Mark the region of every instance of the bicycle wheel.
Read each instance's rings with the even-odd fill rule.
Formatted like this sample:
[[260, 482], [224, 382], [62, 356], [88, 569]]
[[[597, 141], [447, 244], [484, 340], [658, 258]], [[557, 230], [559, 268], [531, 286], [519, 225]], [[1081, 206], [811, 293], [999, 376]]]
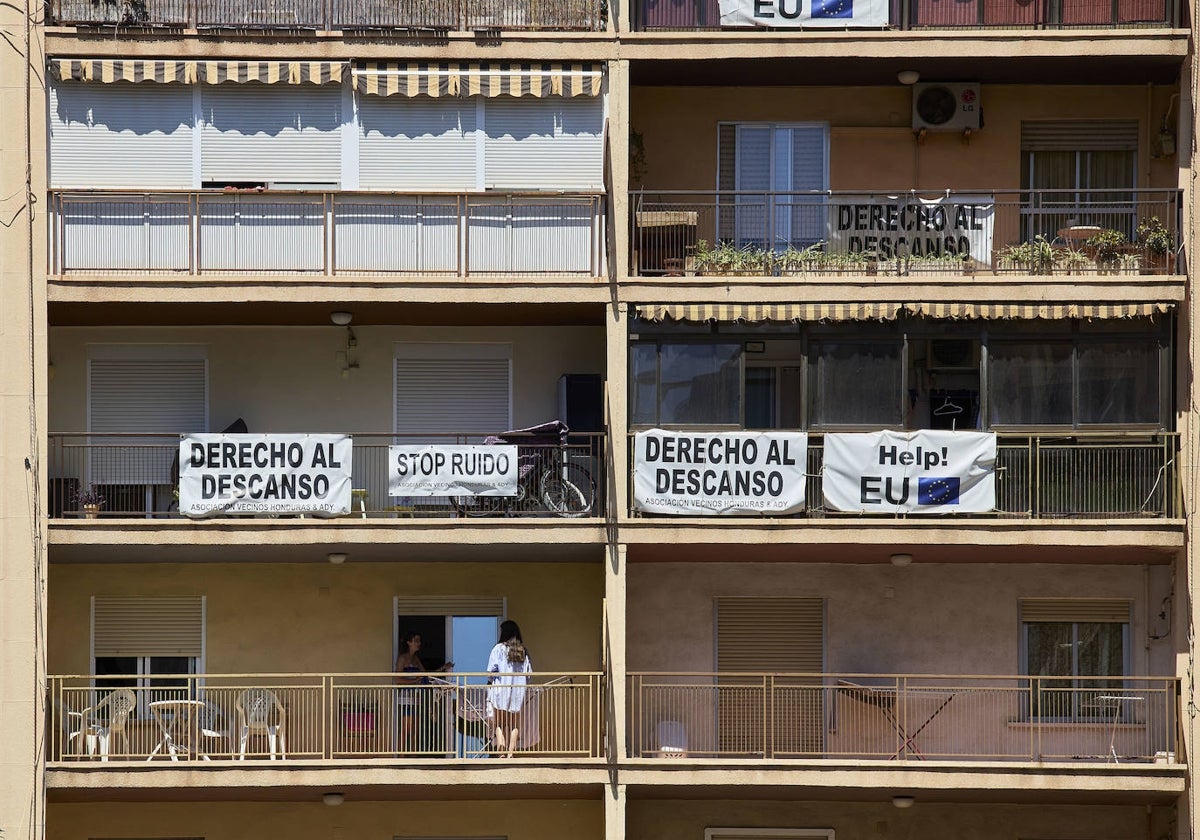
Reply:
[[591, 514], [595, 505], [595, 484], [587, 470], [580, 465], [573, 463], [554, 465], [542, 473], [539, 483], [539, 494], [546, 509], [561, 517], [581, 517]]
[[465, 496], [461, 497], [450, 497], [452, 506], [462, 515], [470, 517], [480, 517], [500, 514], [505, 512], [509, 503], [509, 499], [505, 497], [487, 496]]

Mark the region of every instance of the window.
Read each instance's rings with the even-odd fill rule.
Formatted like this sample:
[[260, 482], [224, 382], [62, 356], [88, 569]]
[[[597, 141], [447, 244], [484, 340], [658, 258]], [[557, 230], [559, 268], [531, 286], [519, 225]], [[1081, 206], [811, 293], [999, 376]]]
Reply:
[[718, 239], [735, 242], [738, 246], [753, 245], [770, 249], [804, 248], [826, 237], [824, 196], [810, 194], [828, 189], [828, 126], [822, 123], [774, 124], [762, 123], [726, 123], [720, 125], [718, 141], [718, 190], [727, 193], [737, 190], [738, 196], [721, 196]]
[[148, 704], [156, 700], [192, 697], [192, 686], [186, 675], [201, 673], [204, 653], [205, 596], [151, 597], [111, 597], [93, 596], [92, 601], [92, 631], [93, 671], [96, 689], [129, 688], [137, 693], [139, 715], [148, 715]]
[[1031, 681], [1033, 713], [1043, 717], [1067, 719], [1110, 718], [1127, 710], [1110, 706], [1112, 693], [1122, 687], [1121, 677], [1129, 671], [1129, 633], [1132, 604], [1125, 599], [1024, 599], [1020, 605], [1021, 616], [1023, 673], [1038, 679]]
[[1024, 214], [1026, 240], [1039, 232], [1051, 240], [1067, 227], [1082, 225], [1121, 230], [1132, 242], [1137, 221], [1132, 192], [1136, 185], [1136, 160], [1138, 144], [1138, 122], [1134, 120], [1077, 120], [1073, 121], [1023, 121], [1021, 128], [1022, 167], [1022, 188], [1033, 191], [1028, 196]]
[[740, 426], [742, 422], [742, 389], [741, 374], [742, 344], [738, 342], [653, 342], [634, 344], [630, 353], [633, 423], [643, 425], [679, 425]]
[[1033, 426], [1146, 425], [1161, 427], [1164, 421], [1162, 401], [1162, 349], [1154, 338], [1107, 338], [1080, 336], [1072, 340], [996, 340], [989, 344], [988, 386], [991, 426], [1029, 425]]
[[897, 426], [901, 425], [902, 345], [899, 340], [883, 341], [848, 341], [833, 339], [823, 339], [809, 343], [809, 385], [810, 427], [854, 425]]

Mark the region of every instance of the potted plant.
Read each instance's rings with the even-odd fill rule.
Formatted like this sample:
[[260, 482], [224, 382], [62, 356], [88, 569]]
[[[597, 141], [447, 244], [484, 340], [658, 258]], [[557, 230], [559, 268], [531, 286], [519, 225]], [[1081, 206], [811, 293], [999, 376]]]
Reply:
[[1056, 253], [1055, 257], [1057, 265], [1064, 269], [1067, 275], [1083, 274], [1084, 270], [1091, 264], [1091, 260], [1085, 252], [1078, 249], [1068, 247]]
[[1159, 274], [1168, 273], [1169, 257], [1175, 246], [1170, 232], [1155, 215], [1141, 221], [1136, 229], [1137, 241], [1143, 256], [1140, 271], [1144, 274]]
[[1000, 255], [1002, 260], [1008, 264], [1010, 268], [1023, 269], [1031, 274], [1038, 275], [1052, 274], [1053, 270], [1055, 254], [1054, 249], [1044, 235], [1038, 233], [1032, 240], [1016, 245], [1010, 245], [1001, 250]]
[[1121, 265], [1121, 258], [1127, 244], [1127, 239], [1122, 232], [1112, 229], [1104, 229], [1085, 241], [1085, 247], [1092, 251], [1098, 268], [1103, 272], [1115, 273]]
[[91, 519], [97, 518], [100, 510], [107, 500], [101, 495], [93, 483], [87, 489], [75, 491], [72, 496], [72, 501], [78, 508], [83, 510], [86, 518]]

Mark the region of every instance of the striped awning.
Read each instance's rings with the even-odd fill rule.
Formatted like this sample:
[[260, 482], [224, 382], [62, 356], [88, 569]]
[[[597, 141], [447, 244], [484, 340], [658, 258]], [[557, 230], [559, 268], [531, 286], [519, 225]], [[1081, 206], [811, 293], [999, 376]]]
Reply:
[[1110, 319], [1155, 315], [1169, 311], [1174, 304], [1162, 302], [1146, 303], [1094, 304], [983, 304], [961, 303], [815, 303], [771, 305], [760, 304], [642, 305], [636, 307], [637, 317], [654, 321], [668, 320], [697, 322], [716, 321], [754, 323], [767, 321], [790, 322], [893, 320], [903, 313], [934, 318], [961, 319], [1065, 319], [1073, 318]]
[[213, 61], [182, 61], [147, 59], [50, 59], [51, 74], [58, 79], [91, 82], [120, 82], [193, 83], [199, 81], [210, 84], [256, 82], [266, 84], [336, 84], [342, 81], [346, 62], [264, 61], [221, 60]]
[[543, 97], [554, 96], [572, 97], [601, 95], [603, 68], [598, 64], [566, 64], [404, 63], [365, 62], [356, 65], [353, 71], [357, 90], [362, 94], [386, 96], [474, 97], [523, 96]]

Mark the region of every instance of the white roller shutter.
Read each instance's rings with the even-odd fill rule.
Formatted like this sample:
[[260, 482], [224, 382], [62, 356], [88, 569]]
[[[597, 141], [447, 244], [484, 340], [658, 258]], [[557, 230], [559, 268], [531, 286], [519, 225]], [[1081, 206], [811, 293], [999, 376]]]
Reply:
[[360, 151], [360, 185], [367, 189], [420, 190], [473, 190], [477, 187], [476, 104], [475, 100], [365, 96], [359, 97]]
[[56, 82], [49, 87], [50, 183], [52, 188], [140, 188], [185, 189], [193, 187], [192, 147], [193, 123], [191, 86], [159, 84]]
[[510, 364], [507, 360], [489, 359], [442, 359], [406, 360], [396, 359], [396, 432], [403, 434], [438, 432], [467, 434], [472, 436], [498, 433], [511, 428], [510, 405]]
[[563, 98], [503, 97], [487, 100], [485, 107], [485, 143], [484, 156], [485, 186], [490, 189], [528, 190], [549, 189], [602, 189], [602, 168], [603, 100], [597, 97]]
[[122, 359], [116, 348], [104, 348], [106, 358], [90, 358], [88, 377], [88, 430], [91, 434], [89, 482], [99, 484], [166, 484], [172, 481], [172, 466], [178, 442], [162, 437], [105, 437], [104, 433], [127, 435], [139, 433], [156, 434], [176, 434], [207, 431], [207, 367], [204, 358], [137, 358], [133, 351]]
[[201, 168], [204, 182], [262, 182], [288, 184], [341, 183], [341, 116], [342, 88], [336, 85], [308, 86], [246, 84], [205, 86], [202, 91]]
[[149, 597], [111, 597], [93, 596], [92, 601], [93, 654], [98, 657], [203, 656], [205, 596]]

